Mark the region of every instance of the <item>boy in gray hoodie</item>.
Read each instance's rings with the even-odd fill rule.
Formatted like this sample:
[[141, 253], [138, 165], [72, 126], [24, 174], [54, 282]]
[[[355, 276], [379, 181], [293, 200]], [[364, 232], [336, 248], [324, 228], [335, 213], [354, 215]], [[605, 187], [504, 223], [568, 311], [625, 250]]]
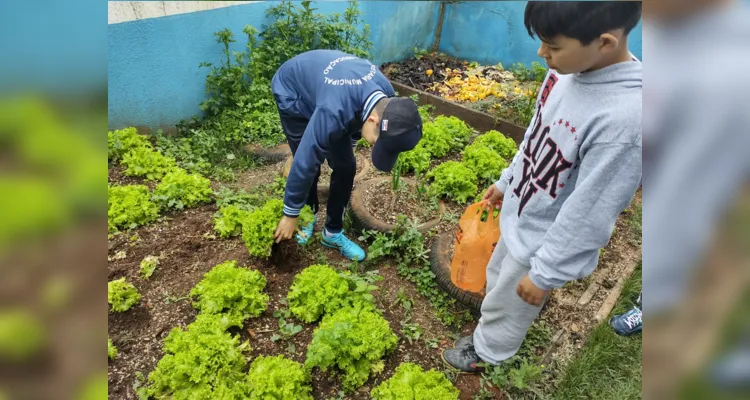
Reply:
[[497, 183], [488, 189], [483, 197], [498, 208], [502, 204], [500, 223], [502, 235], [488, 264], [486, 294], [481, 307], [481, 317], [473, 335], [459, 339], [453, 349], [443, 350], [444, 362], [464, 373], [482, 372], [479, 363], [498, 365], [517, 353], [530, 326], [538, 315], [550, 291], [563, 286], [567, 282], [588, 276], [596, 268], [600, 249], [608, 243], [618, 215], [628, 206], [641, 181], [642, 169], [641, 161], [642, 65], [628, 50], [627, 36], [640, 20], [641, 1], [591, 2], [529, 2], [525, 9], [525, 25], [531, 37], [538, 36], [542, 42], [537, 54], [545, 59], [550, 70], [538, 95], [535, 114], [516, 155]]

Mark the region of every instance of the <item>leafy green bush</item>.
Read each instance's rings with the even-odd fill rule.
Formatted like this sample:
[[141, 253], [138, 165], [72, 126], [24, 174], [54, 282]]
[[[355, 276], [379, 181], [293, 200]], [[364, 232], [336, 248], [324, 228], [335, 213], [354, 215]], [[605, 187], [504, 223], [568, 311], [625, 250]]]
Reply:
[[123, 155], [121, 164], [126, 167], [124, 174], [128, 176], [133, 176], [144, 177], [148, 180], [156, 180], [160, 179], [165, 175], [177, 167], [176, 161], [173, 158], [165, 156], [159, 151], [143, 147], [138, 147], [133, 149], [129, 152]]
[[396, 370], [394, 375], [389, 379], [383, 382], [378, 386], [372, 389], [370, 397], [374, 400], [400, 400], [404, 399], [425, 400], [457, 400], [459, 397], [459, 392], [447, 378], [443, 373], [433, 370], [426, 372], [418, 365], [409, 362], [400, 364]]
[[434, 110], [434, 106], [429, 104], [419, 106], [418, 109], [420, 115], [423, 122], [424, 123], [428, 122], [432, 120], [431, 112]]
[[[251, 255], [262, 258], [268, 258], [271, 253], [274, 240], [273, 236], [277, 226], [283, 215], [283, 200], [274, 199], [269, 201], [263, 206], [250, 213], [241, 221], [242, 231], [242, 238]], [[297, 220], [298, 225], [303, 226], [314, 221], [314, 216], [309, 206], [305, 206]]]
[[452, 148], [453, 139], [448, 134], [442, 130], [433, 122], [428, 122], [423, 124], [423, 136], [419, 144], [426, 149], [432, 157], [441, 158], [448, 154]]
[[327, 265], [311, 265], [296, 275], [287, 297], [291, 311], [296, 317], [305, 322], [310, 323], [318, 320], [324, 312], [330, 314], [342, 308], [350, 306], [357, 306], [363, 308], [373, 305], [374, 298], [371, 292], [377, 288], [364, 282], [356, 280], [346, 273], [340, 273]]
[[343, 372], [342, 382], [344, 390], [351, 392], [362, 385], [372, 373], [382, 372], [384, 365], [381, 360], [387, 352], [396, 348], [398, 339], [389, 326], [388, 322], [377, 312], [371, 309], [345, 308], [324, 317], [320, 325], [314, 332], [312, 342], [308, 347], [305, 367], [309, 370], [315, 367], [319, 367], [324, 371], [329, 368], [336, 367]]
[[152, 276], [156, 269], [159, 263], [159, 257], [149, 255], [143, 258], [140, 264], [140, 271], [141, 275], [144, 279], [148, 279]]
[[473, 132], [464, 122], [454, 116], [448, 117], [442, 115], [437, 117], [432, 121], [423, 124], [423, 136], [420, 144], [429, 152], [432, 157], [439, 158], [446, 156], [449, 152], [457, 150], [463, 147]]
[[368, 231], [363, 232], [365, 240], [374, 239], [368, 250], [368, 260], [375, 262], [392, 256], [399, 274], [414, 284], [418, 290], [434, 307], [436, 316], [444, 325], [453, 329], [459, 329], [465, 323], [471, 320], [471, 315], [465, 311], [457, 310], [455, 306], [456, 300], [451, 297], [437, 286], [435, 273], [431, 270], [428, 257], [429, 249], [425, 244], [426, 236], [418, 230], [416, 222], [408, 219], [402, 215], [398, 215], [395, 229], [388, 233]]
[[494, 130], [490, 130], [476, 138], [472, 144], [472, 146], [487, 147], [500, 155], [503, 159], [511, 160], [519, 149], [514, 140], [505, 136], [501, 133]]
[[542, 82], [546, 76], [548, 70], [540, 63], [535, 61], [531, 63], [531, 68], [526, 67], [523, 63], [516, 63], [512, 65], [508, 70], [513, 73], [517, 80], [524, 82], [525, 81], [531, 81]]
[[127, 311], [134, 305], [140, 301], [141, 297], [136, 288], [130, 283], [126, 282], [125, 277], [108, 282], [108, 302], [112, 307], [112, 311], [121, 312]]
[[221, 399], [236, 400], [247, 399], [249, 390], [243, 370], [245, 363], [245, 353], [250, 351], [249, 342], [239, 343], [239, 336], [228, 334], [227, 329], [233, 326], [241, 327], [241, 321], [222, 314], [201, 314], [185, 330], [175, 326], [164, 341], [164, 355], [148, 377], [149, 386], [139, 387], [138, 392], [140, 398], [153, 397], [157, 399], [189, 400], [196, 399]]
[[502, 172], [509, 164], [495, 151], [487, 147], [475, 143], [466, 147], [463, 153], [463, 162], [468, 168], [474, 172], [479, 182], [486, 183], [491, 183], [495, 182], [499, 179]]
[[142, 185], [128, 185], [124, 186], [108, 186], [108, 230], [110, 233], [122, 228], [132, 229], [138, 226], [147, 224], [157, 219], [159, 210], [157, 205], [152, 202], [150, 196], [148, 188]]
[[99, 400], [108, 396], [108, 376], [106, 371], [95, 374], [93, 377], [89, 377], [78, 395], [77, 400]]
[[177, 168], [164, 176], [162, 180], [155, 188], [153, 198], [163, 209], [176, 209], [180, 210], [186, 207], [191, 207], [201, 203], [210, 201], [212, 193], [209, 180], [197, 174], [188, 174], [185, 170]]
[[478, 190], [477, 178], [473, 171], [463, 164], [455, 161], [449, 161], [439, 165], [428, 173], [426, 177], [434, 179], [429, 188], [429, 195], [437, 197], [446, 196], [460, 203], [465, 203], [469, 199], [474, 197]]
[[463, 121], [456, 117], [440, 115], [434, 119], [434, 124], [450, 137], [453, 138], [451, 149], [454, 150], [464, 145], [470, 137], [472, 133], [472, 129]]
[[250, 389], [250, 400], [282, 399], [297, 400], [312, 400], [309, 373], [298, 363], [288, 359], [281, 355], [273, 357], [260, 356], [252, 362], [248, 375], [247, 382]]
[[233, 319], [244, 320], [251, 317], [256, 317], [265, 311], [269, 299], [267, 294], [263, 293], [266, 283], [266, 278], [258, 271], [238, 267], [236, 261], [228, 261], [214, 267], [190, 292], [191, 298], [197, 298], [194, 302], [194, 307], [203, 313], [214, 314], [226, 313]]
[[241, 234], [242, 221], [247, 219], [251, 212], [235, 205], [223, 205], [216, 214], [214, 220], [214, 230], [223, 238], [227, 238]]
[[11, 362], [23, 362], [28, 360], [38, 354], [42, 349], [47, 339], [45, 327], [41, 322], [31, 311], [22, 309], [7, 309], [0, 312], [0, 360]]
[[137, 148], [143, 148], [148, 150], [152, 150], [152, 145], [145, 136], [138, 134], [136, 128], [132, 127], [113, 131], [108, 131], [108, 159], [114, 161], [119, 160], [124, 154], [128, 153]]
[[400, 154], [400, 159], [401, 167], [403, 172], [413, 171], [419, 174], [424, 172], [429, 169], [431, 160], [430, 153], [421, 142], [412, 150]]
[[108, 338], [108, 357], [110, 360], [114, 360], [116, 358], [118, 351], [116, 347], [114, 345], [111, 339], [112, 338]]

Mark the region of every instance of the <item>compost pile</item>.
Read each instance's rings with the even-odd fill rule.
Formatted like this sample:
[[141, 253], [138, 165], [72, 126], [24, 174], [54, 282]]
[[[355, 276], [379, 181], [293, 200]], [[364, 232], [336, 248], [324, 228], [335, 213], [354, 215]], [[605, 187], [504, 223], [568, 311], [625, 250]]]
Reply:
[[392, 80], [426, 92], [441, 96], [448, 100], [462, 102], [476, 102], [491, 96], [501, 99], [509, 95], [512, 97], [527, 94], [519, 89], [519, 83], [513, 73], [504, 69], [500, 66], [483, 66], [473, 62], [462, 61], [440, 53], [432, 53], [427, 55], [409, 59], [398, 63], [385, 63], [381, 68], [385, 76]]
[[432, 53], [416, 58], [412, 58], [398, 62], [389, 62], [382, 65], [381, 70], [388, 79], [407, 85], [420, 90], [427, 91], [437, 82], [441, 81], [444, 77], [439, 74], [436, 76], [433, 71], [444, 71], [446, 68], [452, 71], [463, 71], [468, 67], [469, 63], [442, 54]]

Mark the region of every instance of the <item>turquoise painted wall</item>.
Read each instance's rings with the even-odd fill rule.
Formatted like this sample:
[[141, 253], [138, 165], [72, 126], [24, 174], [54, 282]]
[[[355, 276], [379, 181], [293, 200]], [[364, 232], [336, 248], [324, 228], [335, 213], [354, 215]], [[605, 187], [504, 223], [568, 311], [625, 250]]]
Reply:
[[[219, 63], [222, 58], [221, 45], [216, 42], [213, 33], [225, 28], [232, 30], [238, 40], [233, 49], [240, 52], [246, 43], [242, 29], [249, 24], [259, 29], [266, 21], [264, 13], [270, 2], [258, 2], [249, 4], [191, 13], [108, 25], [108, 96], [109, 128], [113, 129], [131, 125], [155, 127], [169, 126], [200, 113], [199, 105], [205, 98], [205, 79], [208, 69], [198, 67], [201, 62]], [[433, 45], [439, 10], [439, 2], [421, 2], [379, 1], [375, 2], [359, 2], [363, 18], [371, 27], [371, 39], [374, 44], [373, 61], [377, 63], [408, 58], [414, 47], [423, 48]], [[345, 11], [348, 3], [341, 1], [313, 2], [319, 13], [328, 14]]]
[[[248, 24], [260, 28], [266, 21], [264, 13], [270, 2], [257, 2], [243, 5], [108, 25], [108, 95], [109, 129], [130, 126], [168, 127], [200, 113], [199, 105], [205, 98], [205, 79], [208, 69], [198, 67], [201, 62], [219, 63], [222, 59], [221, 46], [215, 40], [213, 33], [225, 28], [231, 29], [238, 39], [232, 50], [241, 51], [245, 44], [242, 28]], [[439, 50], [460, 58], [487, 64], [524, 62], [541, 61], [536, 55], [539, 42], [529, 37], [523, 25], [524, 1], [482, 1], [447, 4]], [[402, 60], [413, 55], [413, 48], [432, 48], [437, 27], [440, 3], [435, 1], [364, 1], [359, 3], [364, 20], [371, 25], [374, 63]], [[323, 1], [313, 3], [320, 13], [328, 14], [345, 11], [347, 3], [343, 1]], [[640, 24], [631, 35], [630, 48], [637, 57], [641, 57], [641, 29]]]
[[[506, 66], [518, 62], [529, 64], [533, 61], [544, 62], [536, 54], [540, 41], [530, 38], [523, 23], [526, 1], [477, 1], [448, 4], [446, 8], [439, 50], [455, 57], [485, 64], [495, 64], [499, 62]], [[631, 33], [629, 40], [630, 49], [636, 57], [642, 58], [641, 23]]]

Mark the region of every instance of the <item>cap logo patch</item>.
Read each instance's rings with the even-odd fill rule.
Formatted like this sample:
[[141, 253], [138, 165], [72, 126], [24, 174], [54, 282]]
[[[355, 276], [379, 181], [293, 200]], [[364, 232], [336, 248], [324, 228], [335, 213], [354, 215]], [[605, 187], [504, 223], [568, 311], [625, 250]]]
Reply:
[[383, 119], [381, 123], [381, 131], [387, 131], [388, 127], [388, 120]]

